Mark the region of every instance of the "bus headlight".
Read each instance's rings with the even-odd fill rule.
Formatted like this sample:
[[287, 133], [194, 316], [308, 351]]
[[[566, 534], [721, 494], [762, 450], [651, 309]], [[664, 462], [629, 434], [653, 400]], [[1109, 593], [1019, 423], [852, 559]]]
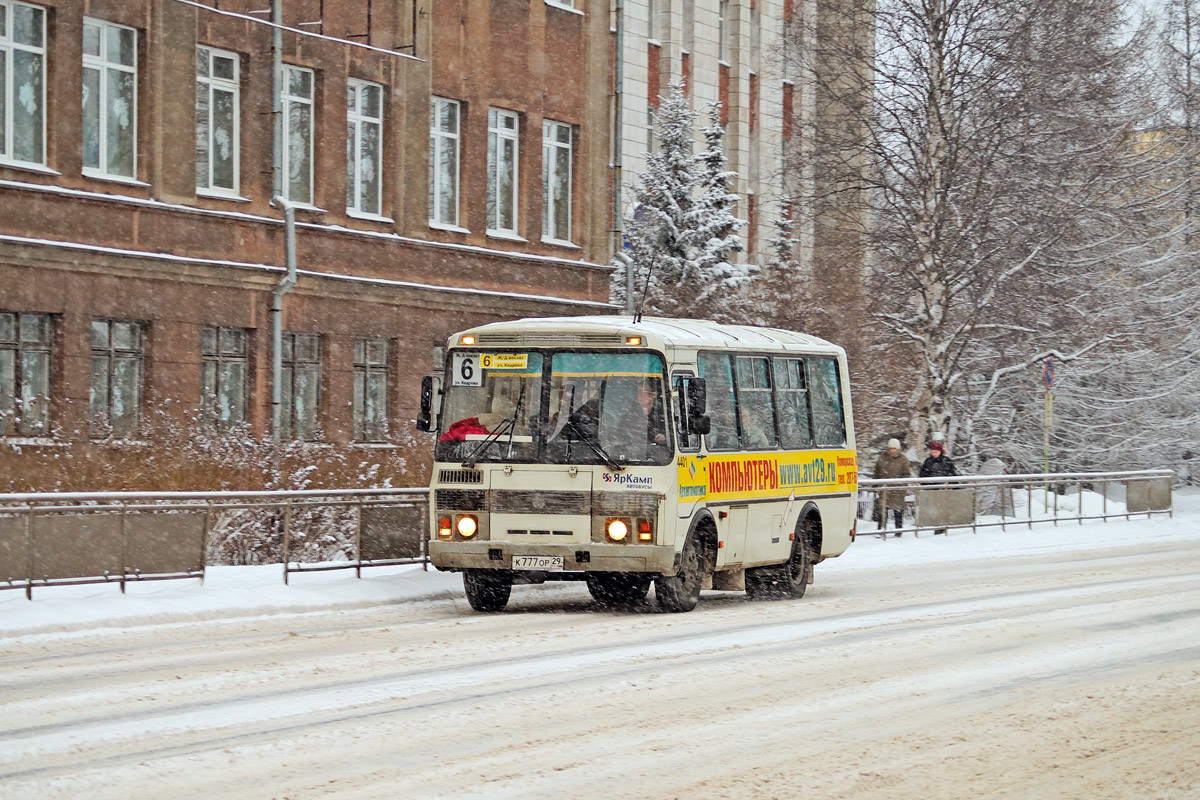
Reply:
[[624, 542], [629, 533], [629, 525], [624, 521], [620, 519], [613, 519], [608, 521], [606, 527], [606, 531], [608, 538], [615, 542]]
[[459, 518], [457, 524], [457, 530], [460, 536], [464, 538], [471, 538], [478, 532], [478, 523], [476, 518], [471, 515], [466, 515]]

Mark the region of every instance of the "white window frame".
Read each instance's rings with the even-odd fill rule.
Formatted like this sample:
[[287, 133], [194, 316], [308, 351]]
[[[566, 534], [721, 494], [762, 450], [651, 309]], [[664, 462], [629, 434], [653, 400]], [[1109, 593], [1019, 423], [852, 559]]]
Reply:
[[[354, 128], [354, 153], [348, 153], [347, 174], [347, 210], [354, 215], [382, 219], [383, 181], [384, 107], [386, 99], [384, 85], [357, 79], [348, 79], [347, 125]], [[373, 155], [376, 169], [378, 173], [374, 200], [375, 210], [362, 208], [360, 204], [362, 176], [363, 129], [373, 125], [378, 127], [376, 151]], [[377, 90], [379, 94], [379, 112], [377, 117], [363, 112], [363, 90]], [[352, 96], [355, 102], [349, 103]]]
[[[208, 63], [208, 76], [197, 75], [197, 92], [204, 91], [208, 93], [208, 150], [209, 154], [207, 186], [201, 186], [197, 182], [196, 193], [203, 196], [228, 197], [240, 198], [240, 56], [236, 53], [222, 50], [204, 45], [197, 45], [198, 56], [204, 53]], [[214, 107], [213, 96], [216, 91], [231, 93], [233, 100], [232, 162], [233, 172], [232, 187], [213, 186], [213, 161], [212, 154], [217, 146], [214, 138], [213, 111]], [[213, 71], [213, 63], [216, 58], [223, 58], [231, 60], [233, 64], [233, 79], [215, 77]]]
[[[547, 243], [574, 246], [572, 239], [573, 163], [575, 138], [574, 125], [547, 119], [543, 121], [543, 218], [542, 241]], [[552, 223], [558, 209], [552, 191], [556, 179], [557, 150], [566, 149], [568, 156], [568, 167], [566, 201], [567, 205], [566, 212], [567, 229], [565, 237], [558, 237], [551, 234]], [[565, 128], [570, 136], [569, 141], [565, 143], [558, 141], [557, 133]]]
[[[430, 107], [430, 196], [429, 223], [431, 227], [459, 229], [460, 206], [461, 164], [462, 105], [459, 101], [435, 96], [431, 98]], [[454, 185], [450, 187], [442, 186], [437, 167], [441, 155], [447, 147], [453, 147], [455, 167]], [[456, 128], [453, 132], [441, 130], [438, 123], [441, 109], [452, 104], [456, 109]], [[440, 200], [446, 191], [452, 194], [453, 219], [442, 219], [438, 217], [438, 210], [442, 204]]]
[[[5, 116], [0, 134], [0, 163], [45, 167], [47, 151], [47, 111], [46, 107], [47, 63], [46, 41], [47, 9], [43, 6], [7, 0], [0, 0], [0, 28], [5, 32], [0, 35], [0, 59], [3, 63], [6, 79], [0, 87], [0, 99], [4, 100], [3, 107]], [[13, 113], [19, 98], [15, 97], [13, 55], [16, 50], [40, 57], [41, 93], [39, 104], [41, 115], [41, 149], [39, 161], [29, 161], [13, 157], [13, 144], [14, 134]], [[11, 13], [17, 6], [32, 9], [41, 15], [41, 45], [30, 45], [16, 42], [13, 37], [14, 27]]]
[[[90, 55], [84, 49], [82, 59], [83, 71], [93, 70], [99, 73], [98, 123], [98, 166], [83, 166], [82, 171], [85, 176], [123, 181], [133, 181], [137, 179], [138, 161], [138, 57], [137, 53], [138, 33], [136, 29], [92, 17], [83, 17], [84, 37], [89, 26], [97, 28], [99, 33], [99, 55]], [[109, 161], [109, 89], [107, 77], [109, 72], [122, 72], [132, 76], [133, 95], [130, 113], [132, 144], [130, 173], [110, 172], [108, 167]], [[133, 35], [132, 66], [108, 60], [109, 36], [118, 31], [128, 31]]]
[[545, 0], [545, 4], [549, 6], [571, 11], [582, 14], [582, 10], [576, 7], [577, 0]]
[[[283, 67], [281, 95], [281, 175], [281, 193], [288, 200], [296, 204], [312, 207], [315, 198], [314, 169], [315, 156], [314, 145], [316, 124], [315, 93], [315, 72], [307, 68], [286, 64]], [[308, 197], [293, 197], [289, 176], [291, 172], [289, 143], [291, 134], [290, 123], [290, 111], [293, 104], [298, 105], [307, 105], [310, 110], [309, 118], [310, 122], [307, 142], [308, 156]], [[296, 95], [290, 92], [290, 77], [293, 72], [306, 73], [311, 96]]]
[[[489, 108], [488, 119], [488, 163], [487, 188], [489, 199], [494, 194], [496, 198], [496, 215], [488, 214], [487, 227], [487, 234], [505, 237], [517, 237], [519, 228], [520, 124], [520, 116], [517, 112], [496, 108]], [[500, 199], [499, 162], [500, 145], [502, 141], [511, 141], [513, 149], [511, 191], [512, 220], [511, 227], [503, 227], [499, 218]], [[511, 120], [512, 128], [504, 127], [502, 120]]]
[[728, 0], [718, 0], [717, 4], [718, 8], [718, 33], [717, 37], [718, 53], [718, 60], [722, 63], [727, 63], [729, 53], [728, 40], [729, 33], [728, 4]]

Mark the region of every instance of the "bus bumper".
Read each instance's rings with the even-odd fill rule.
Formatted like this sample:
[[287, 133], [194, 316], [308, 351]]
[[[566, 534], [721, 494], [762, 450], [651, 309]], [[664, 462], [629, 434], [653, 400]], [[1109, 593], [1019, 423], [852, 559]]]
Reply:
[[598, 572], [633, 572], [674, 574], [677, 570], [674, 547], [658, 545], [616, 545], [595, 543], [549, 544], [532, 544], [489, 541], [469, 542], [429, 541], [429, 555], [431, 563], [439, 569], [511, 569], [513, 556], [525, 555], [538, 556], [562, 556], [564, 561], [563, 571]]

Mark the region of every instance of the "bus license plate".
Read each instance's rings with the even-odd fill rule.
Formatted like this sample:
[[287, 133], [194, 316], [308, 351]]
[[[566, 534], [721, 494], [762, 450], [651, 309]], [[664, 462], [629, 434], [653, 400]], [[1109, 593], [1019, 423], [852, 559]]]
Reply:
[[546, 556], [524, 555], [522, 556], [513, 556], [512, 563], [512, 568], [522, 570], [562, 570], [564, 567], [564, 556]]

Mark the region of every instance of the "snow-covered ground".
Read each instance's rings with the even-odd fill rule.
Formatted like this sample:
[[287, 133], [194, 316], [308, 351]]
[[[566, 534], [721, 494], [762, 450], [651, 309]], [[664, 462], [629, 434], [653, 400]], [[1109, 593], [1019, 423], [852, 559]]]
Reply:
[[[334, 608], [347, 609], [462, 594], [462, 577], [413, 566], [366, 568], [358, 579], [351, 570], [294, 574], [285, 586], [281, 565], [243, 567], [209, 567], [204, 582], [188, 580], [129, 583], [123, 596], [117, 584], [34, 588], [32, 603], [21, 589], [0, 591], [0, 636], [53, 631], [79, 631], [97, 627], [114, 628], [123, 625], [238, 617]], [[1135, 515], [1131, 520], [1042, 522], [1030, 526], [1009, 523], [1006, 530], [983, 528], [977, 533], [959, 529], [946, 536], [934, 536], [929, 532], [883, 541], [869, 535], [860, 536], [844, 556], [822, 563], [817, 574], [977, 559], [1002, 558], [1124, 545], [1134, 540], [1149, 543], [1200, 536], [1200, 486], [1176, 492], [1174, 517]], [[1058, 498], [1061, 515], [1073, 514], [1078, 505], [1078, 494]], [[1085, 494], [1085, 514], [1100, 514], [1103, 510], [1100, 496]], [[1046, 519], [1054, 514], [1041, 509], [1040, 496], [1034, 500], [1034, 518]], [[517, 587], [516, 594], [545, 591], [545, 587]], [[1017, 492], [1017, 513], [1024, 516], [1024, 493]], [[860, 531], [871, 532], [875, 524], [860, 521]], [[1109, 501], [1106, 510], [1111, 514], [1117, 505]], [[988, 518], [980, 522], [999, 522], [999, 518]]]
[[207, 580], [132, 584], [124, 597], [114, 585], [57, 588], [0, 593], [0, 798], [366, 798], [755, 798], [838, 798], [844, 800], [1076, 800], [1196, 800], [1200, 793], [1200, 660], [1200, 493], [1178, 495], [1175, 516], [997, 529], [882, 540], [862, 536], [843, 557], [822, 563], [802, 601], [752, 602], [742, 594], [708, 592], [691, 614], [657, 614], [653, 601], [622, 611], [600, 611], [577, 583], [517, 588], [506, 614], [475, 614], [462, 597], [460, 578], [412, 568], [296, 575], [286, 587], [279, 567], [212, 569]]

